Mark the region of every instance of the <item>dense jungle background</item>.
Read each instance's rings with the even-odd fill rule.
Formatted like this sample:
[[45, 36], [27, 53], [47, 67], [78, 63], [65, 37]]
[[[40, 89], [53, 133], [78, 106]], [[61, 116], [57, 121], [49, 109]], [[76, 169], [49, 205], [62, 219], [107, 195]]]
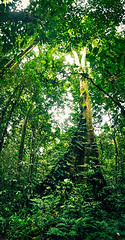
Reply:
[[0, 41], [1, 45], [0, 52], [0, 240], [28, 240], [32, 239], [41, 240], [106, 240], [125, 239], [125, 178], [124, 174], [125, 166], [125, 76], [124, 68], [125, 50], [124, 34], [125, 30], [124, 1], [120, 0], [64, 0], [36, 0], [24, 1], [16, 0], [8, 1], [0, 0]]

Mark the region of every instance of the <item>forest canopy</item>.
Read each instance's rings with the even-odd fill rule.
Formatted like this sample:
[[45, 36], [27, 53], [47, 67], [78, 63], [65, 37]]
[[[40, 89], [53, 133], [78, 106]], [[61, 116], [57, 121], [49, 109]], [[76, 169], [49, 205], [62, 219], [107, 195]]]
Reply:
[[33, 239], [44, 240], [69, 239], [73, 240], [112, 239], [124, 239], [125, 235], [124, 226], [124, 202], [125, 186], [124, 182], [125, 158], [125, 76], [124, 61], [125, 57], [124, 44], [124, 2], [120, 0], [115, 1], [111, 0], [74, 0], [30, 0], [29, 5], [24, 8], [21, 0], [14, 0], [10, 1], [0, 1], [0, 40], [1, 44], [0, 53], [0, 212], [0, 239]]

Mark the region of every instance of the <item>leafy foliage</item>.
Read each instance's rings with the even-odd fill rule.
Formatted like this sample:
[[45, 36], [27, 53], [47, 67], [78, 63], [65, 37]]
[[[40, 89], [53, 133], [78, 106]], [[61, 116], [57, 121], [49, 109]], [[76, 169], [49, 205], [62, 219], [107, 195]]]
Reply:
[[[110, 213], [106, 206], [100, 201], [95, 201], [94, 197], [92, 193], [91, 184], [89, 187], [85, 184], [80, 184], [75, 186], [70, 179], [66, 179], [57, 185], [56, 190], [48, 195], [41, 198], [37, 195], [31, 198], [29, 207], [24, 206], [23, 208], [20, 208], [20, 212], [10, 215], [6, 222], [5, 218], [1, 218], [1, 223], [3, 227], [3, 233], [7, 224], [8, 226], [6, 233], [8, 239], [48, 239], [46, 238], [53, 239], [84, 239], [101, 239], [99, 238], [106, 239], [104, 238], [111, 239], [116, 238], [124, 234], [124, 218], [122, 206], [122, 202], [118, 201], [118, 196], [113, 197], [113, 194], [107, 197], [110, 204]], [[113, 213], [111, 210], [111, 206], [113, 209], [114, 201], [117, 201], [116, 206], [116, 211]], [[21, 193], [16, 193], [16, 197], [20, 198], [19, 195]], [[120, 213], [120, 221], [118, 221], [118, 216]]]

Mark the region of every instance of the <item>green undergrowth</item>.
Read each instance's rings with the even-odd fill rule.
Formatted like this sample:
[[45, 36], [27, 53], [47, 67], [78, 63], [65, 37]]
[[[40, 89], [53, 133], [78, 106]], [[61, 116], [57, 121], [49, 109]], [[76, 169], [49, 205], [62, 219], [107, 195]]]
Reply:
[[[0, 239], [13, 240], [15, 239], [22, 240], [34, 239], [39, 240], [78, 240], [90, 240], [97, 239], [95, 240], [105, 239], [103, 240], [125, 239], [124, 222], [125, 218], [123, 206], [124, 198], [120, 191], [116, 193], [116, 189], [111, 191], [107, 194], [105, 194], [106, 189], [98, 194], [98, 200], [93, 194], [91, 185], [81, 184], [74, 184], [70, 179], [66, 179], [58, 184], [55, 191], [48, 189], [51, 192], [47, 195], [42, 197], [38, 195], [32, 196], [32, 194], [27, 195], [20, 191], [13, 193], [13, 196], [8, 196], [8, 202], [6, 197], [9, 192], [1, 192], [1, 196], [0, 209], [1, 207], [0, 226], [1, 230], [0, 235]], [[108, 189], [112, 187], [108, 187]]]

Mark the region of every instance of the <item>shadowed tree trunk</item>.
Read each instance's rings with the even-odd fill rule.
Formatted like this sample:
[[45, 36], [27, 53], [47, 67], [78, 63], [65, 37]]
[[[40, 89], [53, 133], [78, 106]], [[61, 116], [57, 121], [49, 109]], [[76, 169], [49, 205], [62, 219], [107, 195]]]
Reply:
[[[36, 155], [35, 157], [37, 151], [37, 147], [38, 143], [37, 143], [39, 132], [42, 122], [40, 122], [40, 123], [36, 128], [35, 126], [33, 130], [32, 128], [33, 140], [32, 138], [31, 149], [30, 158], [29, 173], [29, 180], [31, 183], [32, 177], [32, 175], [36, 159]], [[37, 171], [37, 166], [36, 168], [36, 173]]]
[[20, 179], [21, 167], [21, 163], [23, 156], [24, 143], [26, 132], [27, 123], [29, 114], [31, 109], [31, 106], [30, 106], [25, 117], [24, 122], [22, 128], [21, 138], [19, 150], [18, 158], [18, 162], [17, 166], [18, 174], [19, 179]]
[[113, 138], [115, 149], [115, 174], [116, 176], [115, 179], [117, 185], [117, 181], [118, 169], [118, 151], [117, 140], [115, 134], [114, 134]]
[[[16, 106], [16, 105], [18, 102], [23, 91], [24, 87], [25, 86], [22, 86], [18, 93], [18, 94], [15, 100], [12, 104], [11, 109], [5, 122], [5, 125], [2, 130], [2, 125], [1, 123], [0, 132], [0, 136], [1, 134], [0, 139], [0, 152], [1, 152], [3, 147], [5, 135], [6, 135], [7, 129], [11, 119], [12, 115], [13, 112]], [[5, 113], [4, 111], [2, 118], [4, 117]], [[8, 102], [7, 106], [9, 104]]]
[[8, 107], [12, 104], [12, 101], [15, 95], [18, 91], [20, 85], [17, 85], [15, 89], [14, 90], [13, 94], [11, 94], [11, 95], [7, 101], [6, 101], [5, 105], [2, 110], [1, 113], [0, 122], [0, 126], [2, 124], [5, 116], [7, 112]]

